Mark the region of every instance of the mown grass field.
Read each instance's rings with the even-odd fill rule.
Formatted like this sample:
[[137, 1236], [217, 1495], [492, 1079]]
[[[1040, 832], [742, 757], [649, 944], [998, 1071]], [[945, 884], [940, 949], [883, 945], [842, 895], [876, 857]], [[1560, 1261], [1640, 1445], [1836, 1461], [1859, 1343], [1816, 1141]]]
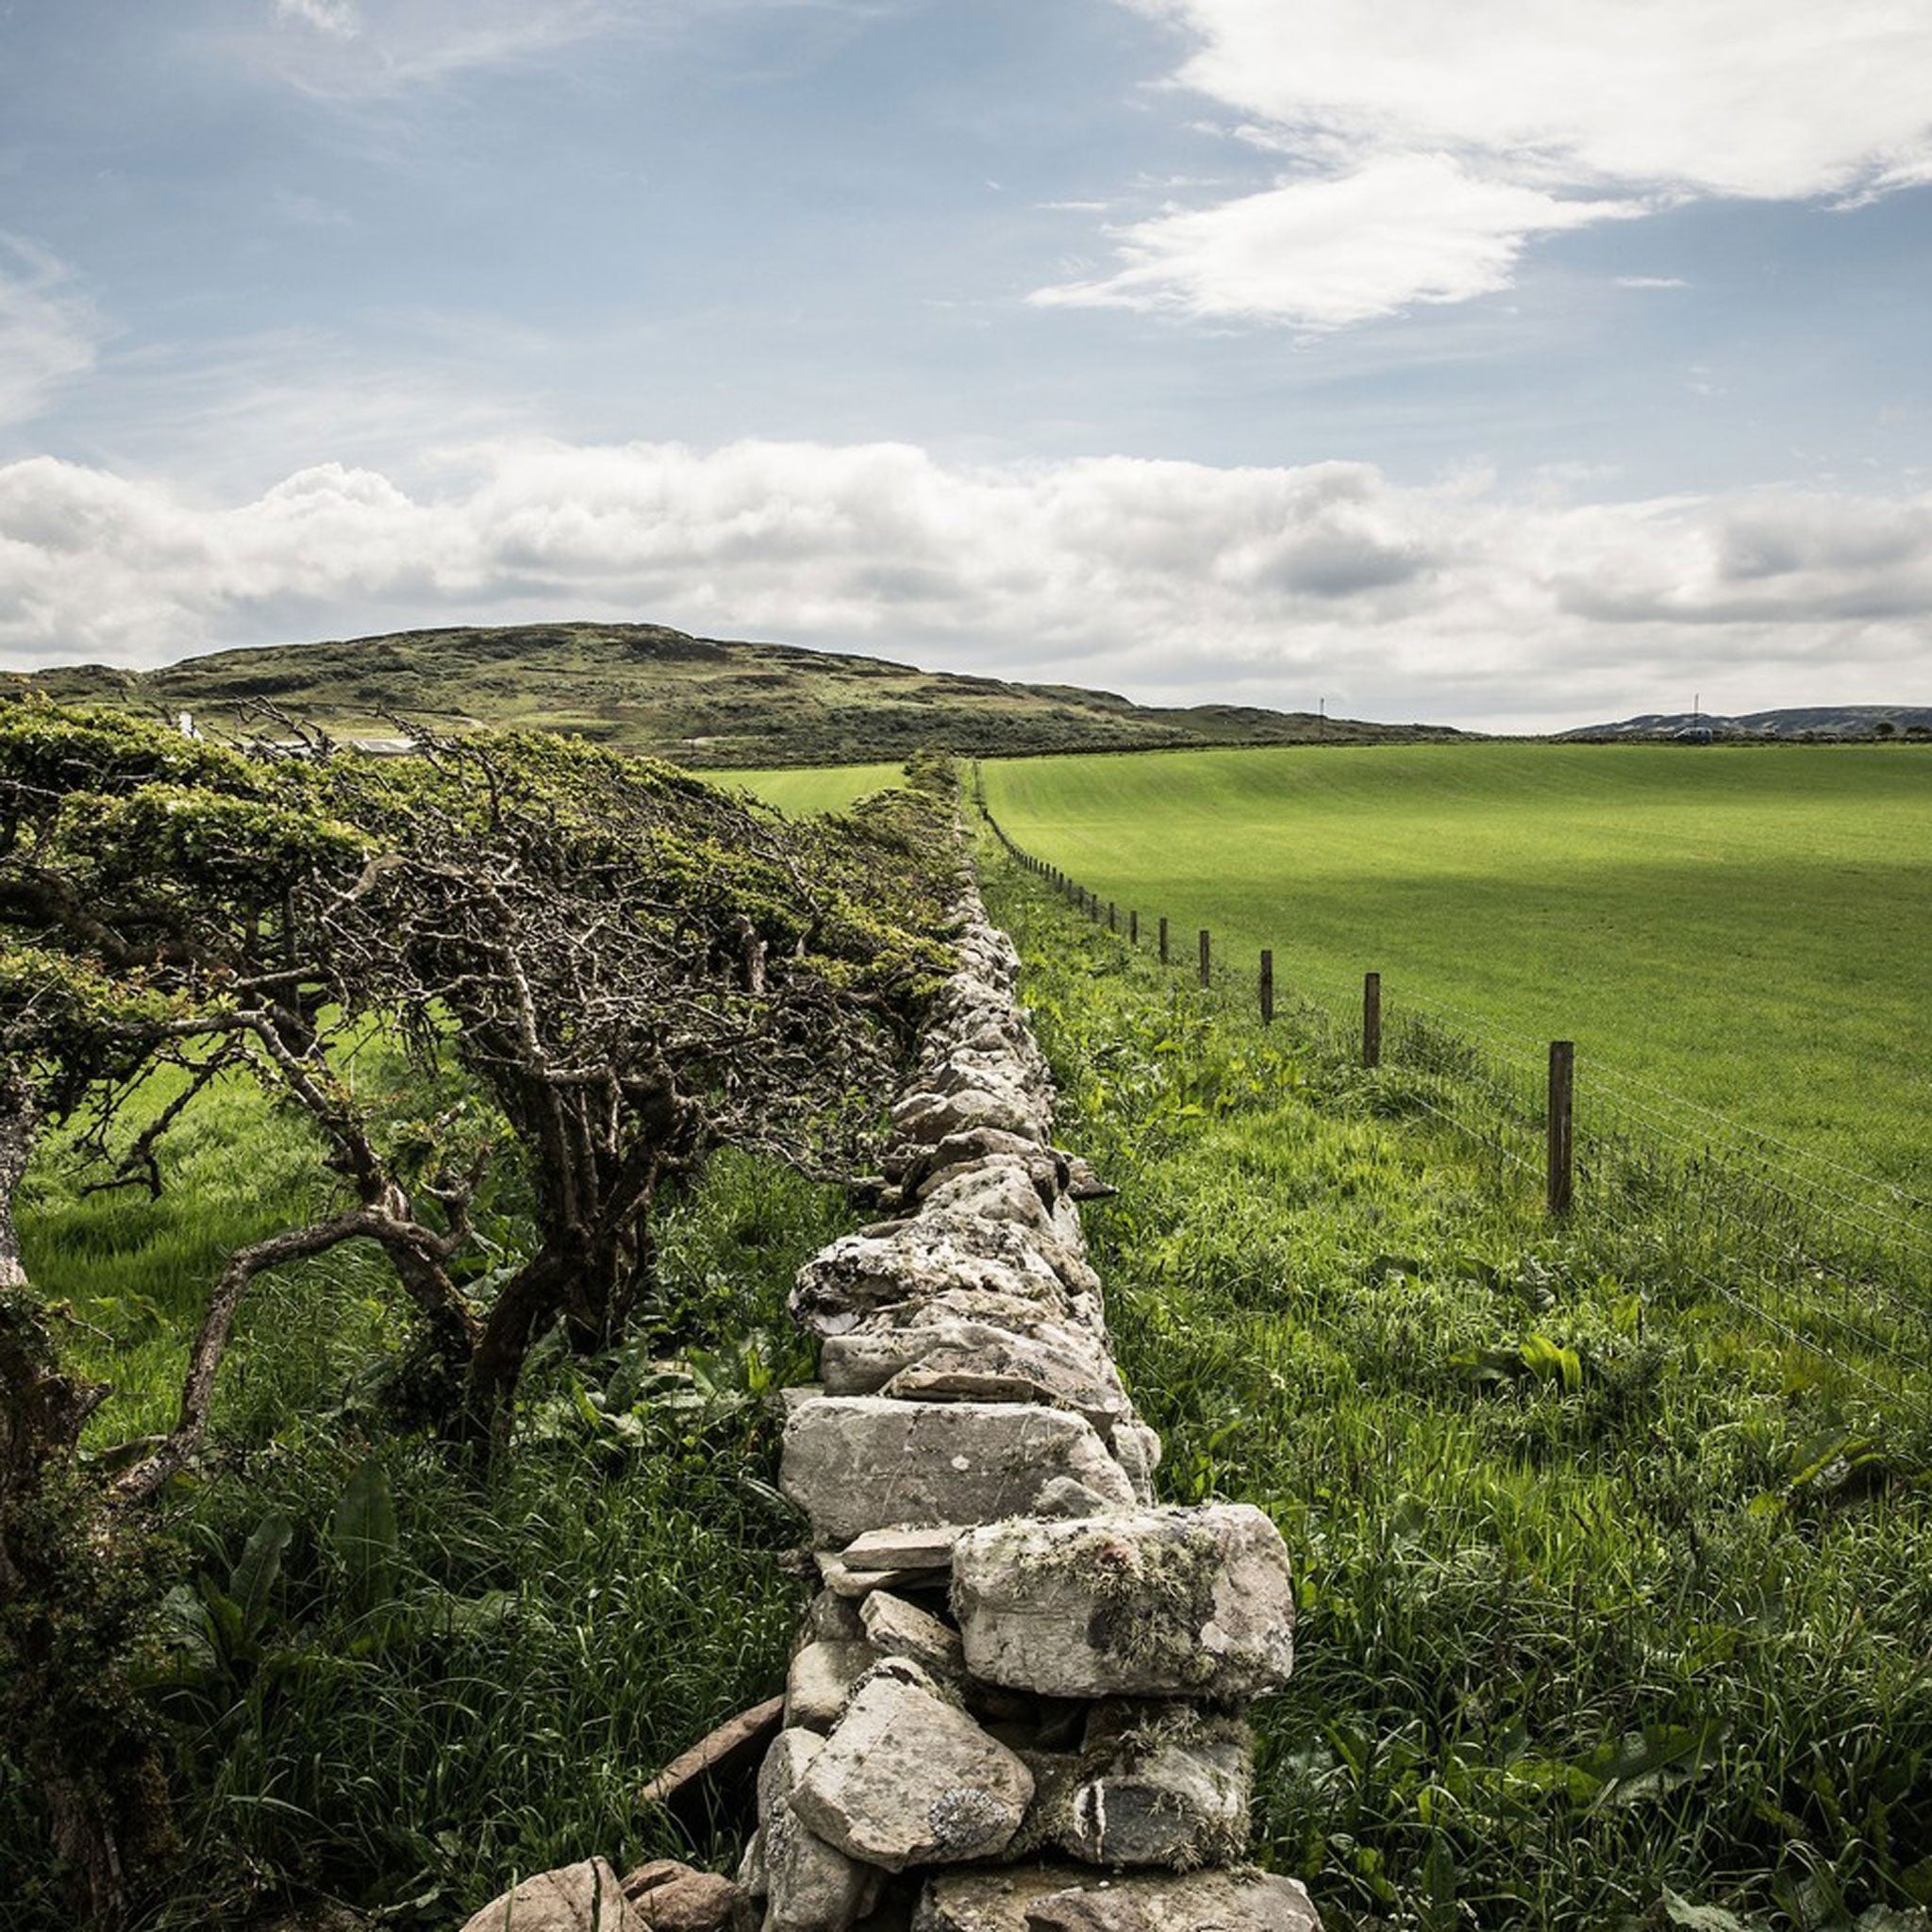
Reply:
[[744, 787], [793, 817], [841, 809], [867, 793], [897, 785], [904, 781], [904, 765], [893, 761], [829, 767], [768, 768], [737, 770], [716, 774], [718, 782]]
[[[1660, 1105], [1655, 1088], [1855, 1168], [1924, 1203], [1932, 1193], [1932, 1031], [1925, 1020], [1925, 960], [1932, 944], [1932, 753], [1905, 748], [1481, 745], [1291, 748], [989, 761], [981, 769], [987, 803], [1012, 839], [1150, 924], [1161, 913], [1191, 957], [1198, 927], [1211, 928], [1222, 973], [1252, 983], [1259, 947], [1274, 949], [1277, 977], [1344, 1006], [1358, 999], [1362, 973], [1381, 972], [1386, 1004], [1433, 1000], [1531, 1060], [1551, 1037], [1577, 1040], [1582, 1091], [1625, 1077], [1632, 1104]], [[1684, 1106], [1665, 1109], [1685, 1134], [1705, 1124]]]

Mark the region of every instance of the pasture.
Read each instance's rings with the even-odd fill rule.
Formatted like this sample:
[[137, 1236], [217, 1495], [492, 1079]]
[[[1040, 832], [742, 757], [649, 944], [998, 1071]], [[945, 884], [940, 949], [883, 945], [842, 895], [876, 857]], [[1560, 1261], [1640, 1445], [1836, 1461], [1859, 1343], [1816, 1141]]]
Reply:
[[[1259, 947], [1273, 948], [1278, 981], [1347, 1011], [1368, 969], [1381, 972], [1388, 1006], [1431, 1002], [1445, 1023], [1529, 1065], [1551, 1037], [1575, 1038], [1583, 1092], [1611, 1091], [1684, 1139], [1717, 1130], [1706, 1108], [1790, 1145], [1773, 1149], [1892, 1212], [1921, 1214], [1932, 1189], [1932, 1035], [1924, 1024], [1925, 958], [1932, 941], [1932, 757], [1910, 747], [1680, 747], [1485, 743], [1399, 747], [1292, 747], [986, 762], [980, 770], [987, 804], [1013, 841], [1126, 910], [1169, 917], [1177, 956], [1210, 927], [1221, 974], [1252, 984]], [[1868, 1188], [1821, 1158], [1877, 1179]]]

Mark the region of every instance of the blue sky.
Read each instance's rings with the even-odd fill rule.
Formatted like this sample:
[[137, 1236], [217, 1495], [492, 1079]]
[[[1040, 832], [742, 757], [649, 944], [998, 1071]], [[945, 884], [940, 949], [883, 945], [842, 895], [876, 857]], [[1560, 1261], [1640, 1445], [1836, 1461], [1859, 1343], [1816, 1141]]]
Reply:
[[1666, 708], [1927, 700], [1932, 618], [1932, 14], [1920, 0], [1631, 0], [1555, 8], [1540, 0], [0, 0], [0, 664], [165, 661], [196, 650], [425, 625], [578, 616], [651, 621], [1128, 691], [1523, 729]]

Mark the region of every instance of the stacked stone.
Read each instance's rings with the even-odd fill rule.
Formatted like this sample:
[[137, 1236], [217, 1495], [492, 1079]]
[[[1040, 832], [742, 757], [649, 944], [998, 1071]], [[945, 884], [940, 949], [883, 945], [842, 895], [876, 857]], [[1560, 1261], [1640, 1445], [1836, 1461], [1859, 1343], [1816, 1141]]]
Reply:
[[759, 1825], [741, 1874], [751, 1924], [768, 1932], [1309, 1932], [1320, 1924], [1299, 1884], [1232, 1868], [1246, 1842], [1252, 1743], [1241, 1707], [1289, 1676], [1293, 1607], [1285, 1550], [1272, 1523], [1251, 1507], [1155, 1507], [1151, 1485], [1159, 1441], [1136, 1415], [1108, 1348], [1101, 1285], [1085, 1255], [1076, 1201], [1106, 1190], [1051, 1141], [1052, 1083], [1016, 998], [1018, 958], [969, 888], [955, 924], [959, 965], [939, 999], [911, 1089], [897, 1108], [887, 1174], [898, 1217], [831, 1243], [799, 1273], [792, 1313], [821, 1340], [822, 1388], [798, 1392], [786, 1424], [781, 1486], [808, 1517], [821, 1581], [791, 1665], [785, 1724], [759, 1775]]

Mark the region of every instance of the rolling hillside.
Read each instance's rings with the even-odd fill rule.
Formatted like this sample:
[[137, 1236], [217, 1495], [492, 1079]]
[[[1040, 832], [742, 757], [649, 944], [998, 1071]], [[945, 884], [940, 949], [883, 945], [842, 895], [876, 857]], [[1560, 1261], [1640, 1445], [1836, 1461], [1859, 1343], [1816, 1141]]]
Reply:
[[568, 624], [495, 628], [455, 628], [213, 654], [151, 672], [82, 665], [36, 673], [31, 682], [59, 700], [104, 702], [172, 715], [186, 710], [217, 724], [251, 700], [264, 700], [346, 735], [390, 734], [393, 715], [444, 725], [517, 725], [575, 733], [619, 749], [717, 767], [895, 759], [927, 745], [981, 755], [1309, 741], [1358, 742], [1457, 737], [1445, 727], [1384, 725], [1229, 705], [1152, 709], [1108, 691], [928, 672], [891, 661], [771, 643], [706, 640], [658, 625]]

